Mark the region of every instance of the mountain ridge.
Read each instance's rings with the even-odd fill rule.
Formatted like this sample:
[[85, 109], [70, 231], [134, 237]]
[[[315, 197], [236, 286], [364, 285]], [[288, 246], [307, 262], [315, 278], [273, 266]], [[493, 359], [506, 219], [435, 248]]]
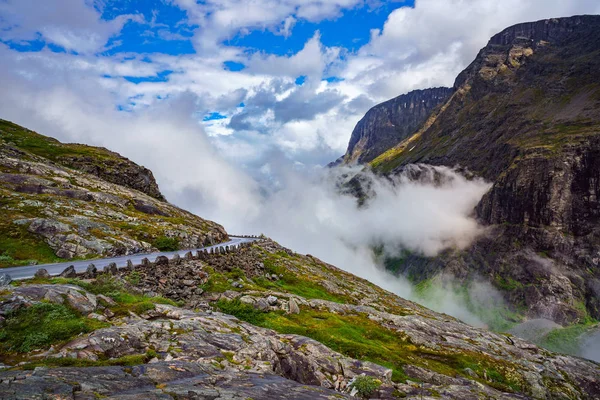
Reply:
[[524, 308], [527, 318], [547, 318], [562, 324], [583, 324], [587, 317], [600, 318], [600, 272], [594, 247], [598, 245], [599, 205], [597, 201], [599, 172], [600, 138], [600, 16], [576, 16], [519, 24], [508, 28], [493, 36], [473, 61], [456, 79], [455, 91], [445, 104], [431, 113], [427, 122], [411, 136], [391, 147], [367, 165], [378, 174], [391, 176], [402, 173], [406, 165], [420, 163], [461, 168], [494, 183], [473, 212], [490, 233], [480, 238], [466, 251], [447, 251], [434, 259], [412, 254], [394, 261], [394, 269], [419, 281], [432, 279], [440, 274], [448, 273], [460, 279], [484, 278], [503, 291], [515, 309]]
[[200, 218], [166, 202], [153, 178], [152, 172], [111, 151], [84, 145], [65, 144], [5, 121], [0, 121], [0, 249], [0, 266], [57, 262], [64, 259], [119, 256], [136, 253], [201, 247], [206, 244], [214, 244], [227, 240], [227, 234], [221, 225]]

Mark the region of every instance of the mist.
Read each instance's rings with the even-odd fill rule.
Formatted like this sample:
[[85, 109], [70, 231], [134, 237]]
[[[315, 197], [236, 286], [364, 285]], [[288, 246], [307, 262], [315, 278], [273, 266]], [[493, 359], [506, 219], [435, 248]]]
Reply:
[[[474, 207], [491, 185], [480, 179], [467, 179], [457, 171], [446, 167], [414, 166], [393, 180], [362, 172], [371, 184], [372, 197], [361, 207], [355, 197], [340, 191], [340, 184], [361, 170], [348, 168], [330, 169], [300, 163], [279, 152], [272, 151], [256, 155], [253, 149], [261, 148], [261, 142], [249, 143], [247, 149], [229, 148], [228, 137], [208, 137], [193, 115], [199, 99], [188, 92], [135, 112], [125, 113], [116, 110], [109, 95], [100, 90], [95, 97], [86, 96], [94, 87], [76, 86], [81, 92], [58, 90], [31, 85], [18, 79], [0, 79], [7, 88], [7, 95], [0, 99], [3, 117], [46, 135], [68, 142], [77, 142], [109, 148], [152, 170], [163, 193], [169, 201], [202, 217], [222, 223], [230, 234], [264, 234], [300, 253], [309, 253], [406, 298], [414, 300], [478, 326], [484, 325], [468, 308], [453, 286], [445, 283], [435, 298], [421, 299], [405, 279], [391, 275], [378, 265], [373, 253], [373, 246], [382, 246], [385, 254], [393, 256], [403, 249], [432, 256], [447, 248], [464, 248], [485, 231], [473, 217]], [[245, 154], [241, 160], [237, 153]]]

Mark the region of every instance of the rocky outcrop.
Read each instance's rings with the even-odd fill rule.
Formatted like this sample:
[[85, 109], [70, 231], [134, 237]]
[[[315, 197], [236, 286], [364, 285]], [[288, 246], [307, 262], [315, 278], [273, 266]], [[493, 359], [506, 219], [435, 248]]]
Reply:
[[[489, 236], [480, 238], [472, 247], [462, 252], [450, 252], [432, 260], [411, 254], [398, 269], [420, 280], [429, 278], [445, 270], [461, 278], [485, 277], [506, 292], [513, 304], [526, 307], [528, 316], [549, 318], [562, 324], [582, 321], [586, 313], [580, 305], [584, 304], [591, 315], [600, 319], [600, 299], [596, 287], [600, 279], [598, 264], [599, 224], [600, 136], [600, 85], [600, 16], [576, 16], [515, 25], [495, 35], [466, 69], [457, 77], [452, 96], [415, 134], [400, 142], [370, 163], [378, 173], [394, 175], [404, 173], [408, 164], [419, 163], [461, 167], [494, 183], [476, 209], [477, 216], [483, 224], [493, 227]], [[517, 285], [508, 289], [498, 282], [515, 281]]]
[[346, 154], [341, 159], [344, 164], [367, 163], [375, 158], [397, 143], [407, 138], [419, 129], [435, 108], [447, 101], [454, 89], [439, 87], [437, 88], [413, 91], [377, 105], [368, 111], [364, 117], [358, 122], [352, 133]]
[[40, 156], [67, 167], [96, 176], [105, 181], [137, 190], [159, 200], [165, 200], [157, 184], [151, 171], [114, 152], [101, 148], [78, 144], [61, 143], [56, 139], [44, 136], [5, 120], [0, 119], [0, 133], [5, 141], [10, 143], [20, 150]]
[[230, 369], [224, 369], [218, 366], [181, 361], [161, 361], [155, 363], [130, 367], [115, 366], [80, 368], [37, 368], [33, 371], [16, 371], [0, 373], [0, 397], [7, 399], [20, 400], [42, 399], [48, 396], [67, 400], [84, 399], [138, 400], [209, 399], [219, 400], [232, 399], [258, 399], [273, 400], [285, 398], [298, 400], [339, 399], [351, 398], [350, 396], [324, 388], [302, 384], [271, 373], [254, 373]]
[[[554, 354], [520, 339], [471, 327], [447, 315], [439, 314], [396, 296], [313, 257], [298, 255], [268, 240], [232, 253], [199, 255], [191, 259], [180, 259], [177, 267], [153, 273], [155, 265], [142, 265], [116, 272], [112, 277], [102, 276], [97, 286], [93, 281], [84, 281], [85, 286], [98, 292], [106, 290], [115, 300], [101, 294], [95, 295], [75, 285], [24, 284], [0, 294], [0, 331], [18, 308], [30, 306], [40, 301], [68, 305], [88, 318], [103, 321], [101, 328], [24, 356], [20, 360], [53, 365], [98, 365], [78, 368], [37, 368], [33, 371], [0, 371], [0, 398], [30, 399], [48, 392], [68, 398], [104, 397], [111, 398], [227, 398], [231, 393], [258, 398], [331, 398], [349, 398], [350, 383], [359, 376], [370, 376], [379, 383], [370, 398], [434, 398], [543, 399], [564, 398], [581, 399], [594, 398], [600, 394], [599, 365], [579, 358]], [[186, 308], [154, 302], [151, 306], [129, 308], [129, 312], [122, 311], [140, 292], [125, 296], [119, 282], [153, 296], [159, 293], [180, 300]], [[207, 289], [202, 293], [203, 305], [196, 300], [161, 288], [186, 286], [190, 276], [203, 277], [195, 283]], [[220, 283], [229, 273], [245, 284], [232, 290]], [[234, 309], [241, 310], [240, 319], [214, 310], [225, 304], [233, 304]], [[264, 279], [274, 268], [286, 272], [275, 281]], [[146, 363], [125, 367], [103, 365], [125, 363], [130, 366], [133, 359], [144, 359]], [[338, 352], [309, 336], [315, 335], [336, 345]], [[296, 322], [308, 336], [290, 332]], [[0, 354], [2, 362], [14, 362], [13, 358]], [[361, 358], [378, 358], [385, 366]], [[400, 369], [396, 361], [399, 354], [404, 358]], [[247, 318], [254, 320], [255, 325], [241, 320]], [[311, 298], [315, 295], [337, 299]], [[145, 297], [145, 305], [154, 297]]]
[[106, 181], [137, 190], [161, 201], [166, 201], [165, 197], [161, 193], [152, 172], [148, 169], [142, 166], [137, 165], [128, 159], [105, 149], [101, 149], [107, 153], [112, 154], [111, 158], [100, 160], [95, 157], [79, 155], [63, 155], [56, 160], [61, 164], [98, 177]]
[[[225, 241], [227, 237], [225, 230], [218, 224], [203, 219], [163, 201], [159, 192], [148, 194], [130, 187], [135, 185], [112, 183], [116, 179], [104, 180], [95, 175], [62, 166], [54, 153], [52, 160], [22, 149], [28, 149], [34, 139], [38, 141], [37, 149], [50, 144], [59, 148], [52, 150], [60, 154], [62, 144], [26, 130], [0, 121], [0, 232], [0, 238], [11, 241], [11, 249], [4, 255], [8, 260], [8, 265], [53, 261], [57, 258], [69, 259], [78, 257], [115, 256], [156, 250], [161, 240], [171, 248], [196, 248]], [[115, 174], [123, 173], [122, 179], [127, 180], [140, 174], [132, 172], [139, 167], [124, 161], [112, 153], [113, 161], [126, 164], [115, 167]], [[98, 151], [96, 162], [108, 167], [112, 161], [106, 159], [106, 150], [84, 147], [85, 152]]]

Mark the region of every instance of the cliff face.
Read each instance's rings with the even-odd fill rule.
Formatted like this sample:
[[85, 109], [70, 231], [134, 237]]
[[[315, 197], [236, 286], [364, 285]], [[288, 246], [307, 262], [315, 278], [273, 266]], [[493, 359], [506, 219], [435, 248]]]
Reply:
[[377, 105], [369, 110], [366, 114], [357, 124], [352, 133], [346, 154], [343, 157], [343, 163], [348, 164], [369, 162], [394, 145], [410, 136], [422, 125], [433, 110], [448, 99], [452, 93], [454, 89], [441, 87], [430, 89], [413, 91]]
[[11, 143], [20, 149], [45, 158], [58, 164], [96, 176], [106, 181], [137, 190], [159, 200], [166, 200], [161, 193], [152, 173], [149, 169], [138, 165], [124, 157], [107, 149], [78, 144], [72, 144], [62, 143], [55, 139], [41, 135], [12, 123], [0, 119], [0, 137], [6, 142]]
[[427, 123], [408, 138], [396, 144], [369, 164], [381, 174], [397, 174], [411, 162], [462, 167], [493, 182], [493, 186], [475, 209], [482, 224], [490, 225], [490, 236], [482, 238], [465, 252], [450, 252], [432, 260], [414, 255], [405, 259], [399, 270], [424, 280], [446, 270], [460, 277], [485, 276], [505, 291], [514, 304], [525, 308], [528, 316], [548, 318], [563, 323], [582, 322], [588, 313], [600, 319], [600, 258], [596, 250], [600, 244], [599, 216], [600, 144], [600, 16], [578, 16], [515, 25], [495, 35], [472, 63], [456, 78], [455, 91], [447, 102], [431, 115]]
[[150, 171], [137, 165], [115, 153], [100, 148], [78, 145], [67, 145], [7, 122], [0, 122], [0, 266], [6, 266], [59, 261], [65, 259], [121, 255], [152, 251], [157, 249], [196, 248], [208, 243], [217, 243], [227, 239], [227, 234], [221, 226], [180, 209], [164, 201]]

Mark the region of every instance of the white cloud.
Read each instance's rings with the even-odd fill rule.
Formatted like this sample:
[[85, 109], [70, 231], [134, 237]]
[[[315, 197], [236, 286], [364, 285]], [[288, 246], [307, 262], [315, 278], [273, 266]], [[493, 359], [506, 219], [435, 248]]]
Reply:
[[4, 40], [12, 40], [18, 42], [33, 40], [40, 38], [48, 42], [79, 53], [93, 53], [102, 49], [106, 44], [109, 38], [120, 32], [125, 22], [131, 19], [139, 19], [139, 17], [131, 15], [122, 15], [111, 21], [105, 21], [100, 18], [100, 13], [91, 2], [79, 0], [46, 0], [42, 1], [30, 0], [7, 0], [0, 3], [0, 28]]

